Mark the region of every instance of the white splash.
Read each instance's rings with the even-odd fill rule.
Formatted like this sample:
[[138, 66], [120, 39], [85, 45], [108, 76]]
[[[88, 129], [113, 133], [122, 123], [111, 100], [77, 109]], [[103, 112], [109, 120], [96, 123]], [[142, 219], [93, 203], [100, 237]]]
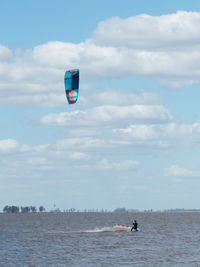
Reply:
[[110, 227], [96, 228], [92, 230], [87, 230], [84, 232], [88, 233], [92, 233], [105, 232], [127, 232], [131, 230], [131, 227], [119, 225], [115, 225]]

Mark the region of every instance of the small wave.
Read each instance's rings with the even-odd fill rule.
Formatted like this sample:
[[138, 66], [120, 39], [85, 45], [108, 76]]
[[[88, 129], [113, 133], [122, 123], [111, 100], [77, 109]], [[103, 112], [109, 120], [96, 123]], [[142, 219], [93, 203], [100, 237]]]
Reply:
[[131, 230], [131, 227], [119, 225], [115, 225], [111, 227], [96, 228], [92, 230], [87, 230], [83, 232], [90, 233], [106, 232], [127, 232]]

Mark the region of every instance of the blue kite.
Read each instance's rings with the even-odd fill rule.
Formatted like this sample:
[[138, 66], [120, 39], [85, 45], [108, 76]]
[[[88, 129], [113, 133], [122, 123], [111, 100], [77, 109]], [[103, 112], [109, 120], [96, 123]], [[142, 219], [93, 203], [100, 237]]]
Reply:
[[77, 102], [79, 91], [79, 69], [73, 69], [65, 72], [65, 79], [64, 77], [65, 86], [66, 96], [69, 104], [73, 104]]

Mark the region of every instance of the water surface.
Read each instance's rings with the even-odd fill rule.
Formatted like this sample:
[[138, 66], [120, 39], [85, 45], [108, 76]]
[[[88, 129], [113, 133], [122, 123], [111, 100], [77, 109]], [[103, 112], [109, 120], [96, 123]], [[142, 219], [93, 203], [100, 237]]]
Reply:
[[[196, 212], [171, 212], [140, 212], [136, 213], [45, 213], [15, 214], [0, 214], [0, 266], [10, 267], [11, 266], [51, 266], [55, 267], [64, 266], [75, 266], [79, 267], [100, 266], [186, 266], [200, 266], [200, 213]], [[137, 232], [130, 232], [131, 223], [133, 219], [137, 219], [141, 231]]]

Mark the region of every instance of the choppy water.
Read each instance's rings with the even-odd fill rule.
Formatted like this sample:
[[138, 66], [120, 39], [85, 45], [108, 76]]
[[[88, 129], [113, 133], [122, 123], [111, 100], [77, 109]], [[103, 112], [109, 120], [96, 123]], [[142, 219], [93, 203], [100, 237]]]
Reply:
[[[55, 267], [66, 266], [77, 266], [81, 267], [100, 266], [153, 266], [200, 266], [200, 213], [141, 213], [57, 213], [13, 214], [0, 214], [0, 266], [18, 266], [22, 267], [29, 266], [51, 266]], [[130, 232], [132, 218], [137, 219], [141, 231], [137, 232]]]

